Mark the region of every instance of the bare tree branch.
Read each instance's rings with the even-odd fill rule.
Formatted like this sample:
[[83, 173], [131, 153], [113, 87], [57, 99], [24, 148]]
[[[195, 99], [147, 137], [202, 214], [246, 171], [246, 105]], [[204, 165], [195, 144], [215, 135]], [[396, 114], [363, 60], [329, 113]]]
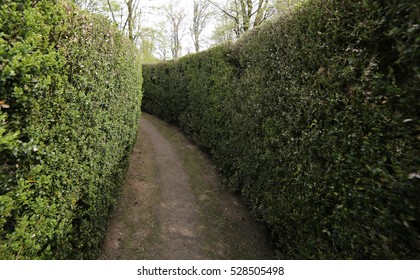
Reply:
[[233, 19], [236, 19], [236, 16], [233, 15], [226, 10], [222, 8], [216, 3], [214, 1], [208, 0], [208, 2], [215, 6], [218, 9], [227, 16]]
[[201, 34], [207, 25], [210, 18], [211, 14], [208, 10], [210, 4], [205, 0], [194, 0], [193, 5], [193, 21], [192, 26], [190, 30], [192, 37], [194, 43], [195, 51], [198, 52], [200, 51], [200, 38]]
[[115, 15], [114, 14], [113, 9], [109, 0], [107, 0], [107, 3], [111, 13], [112, 17], [114, 23], [116, 23]]
[[172, 2], [165, 6], [164, 8], [165, 14], [168, 20], [171, 25], [171, 50], [173, 59], [175, 59], [179, 58], [181, 49], [181, 42], [180, 27], [186, 16], [184, 10], [180, 9], [176, 10], [173, 3]]
[[272, 7], [274, 0], [236, 0], [230, 1], [230, 6], [222, 7], [219, 3], [214, 0], [210, 0], [208, 1], [226, 16], [231, 19], [234, 23], [233, 29], [237, 37], [239, 38], [241, 34], [247, 31], [252, 28], [257, 26], [263, 23], [268, 17], [272, 15]]

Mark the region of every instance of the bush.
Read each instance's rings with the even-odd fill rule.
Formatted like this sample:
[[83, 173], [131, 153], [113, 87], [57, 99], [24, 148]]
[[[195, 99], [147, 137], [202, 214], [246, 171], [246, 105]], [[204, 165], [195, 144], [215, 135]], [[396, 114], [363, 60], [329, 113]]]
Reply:
[[0, 259], [78, 259], [95, 258], [106, 229], [108, 216], [123, 182], [130, 152], [136, 137], [141, 97], [141, 73], [137, 50], [128, 39], [104, 18], [80, 11], [65, 1], [16, 1], [4, 0], [0, 7], [0, 100], [3, 104], [0, 117], [0, 171]]
[[144, 110], [178, 124], [195, 141], [210, 150], [231, 188], [242, 193], [249, 202], [255, 215], [267, 224], [279, 249], [279, 258], [300, 259], [377, 259], [420, 258], [419, 165], [420, 161], [418, 148], [419, 126], [418, 95], [419, 81], [419, 45], [418, 6], [414, 0], [396, 1], [370, 1], [313, 0], [306, 3], [289, 15], [252, 31], [232, 46], [224, 46], [164, 64], [146, 65], [144, 71]]

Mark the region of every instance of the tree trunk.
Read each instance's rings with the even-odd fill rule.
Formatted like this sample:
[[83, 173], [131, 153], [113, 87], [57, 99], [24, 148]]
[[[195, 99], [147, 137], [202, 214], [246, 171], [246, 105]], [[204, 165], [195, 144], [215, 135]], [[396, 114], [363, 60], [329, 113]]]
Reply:
[[133, 30], [134, 29], [133, 22], [134, 21], [133, 16], [133, 0], [129, 0], [127, 3], [128, 13], [128, 19], [127, 17], [128, 25], [128, 35], [130, 40], [133, 41], [134, 41]]
[[194, 4], [193, 11], [194, 12], [193, 19], [193, 23], [192, 32], [195, 50], [197, 52], [199, 52], [200, 48], [199, 40], [200, 30], [200, 4], [195, 1], [197, 0], [194, 0]]
[[267, 10], [268, 0], [259, 0], [258, 7], [256, 15], [253, 26], [255, 27], [259, 25], [263, 22], [264, 16], [265, 11]]
[[117, 23], [115, 17], [112, 7], [112, 6], [109, 0], [107, 0], [108, 6], [110, 10], [112, 17], [114, 23]]

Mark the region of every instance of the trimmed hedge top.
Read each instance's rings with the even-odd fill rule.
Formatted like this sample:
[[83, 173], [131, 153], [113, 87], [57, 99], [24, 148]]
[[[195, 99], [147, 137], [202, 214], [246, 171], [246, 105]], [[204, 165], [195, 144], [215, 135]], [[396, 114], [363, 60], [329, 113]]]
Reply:
[[196, 142], [209, 149], [231, 188], [241, 193], [249, 202], [256, 216], [267, 224], [278, 247], [279, 258], [298, 259], [420, 259], [420, 213], [419, 90], [420, 86], [419, 59], [419, 8], [416, 0], [366, 1], [316, 0], [308, 1], [290, 15], [255, 30], [231, 46], [222, 46], [174, 61], [144, 67], [144, 110], [178, 125]]

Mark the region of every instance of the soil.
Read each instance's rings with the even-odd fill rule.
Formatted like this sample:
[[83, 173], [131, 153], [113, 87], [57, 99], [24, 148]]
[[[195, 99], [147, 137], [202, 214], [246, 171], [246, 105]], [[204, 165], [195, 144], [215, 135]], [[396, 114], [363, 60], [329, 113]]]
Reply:
[[261, 225], [254, 220], [240, 198], [230, 193], [223, 187], [216, 168], [206, 154], [193, 144], [176, 128], [167, 124], [152, 116], [143, 113], [137, 141], [133, 150], [126, 184], [111, 219], [107, 236], [102, 249], [101, 259], [197, 260], [220, 259], [275, 259], [275, 253], [266, 233]]

